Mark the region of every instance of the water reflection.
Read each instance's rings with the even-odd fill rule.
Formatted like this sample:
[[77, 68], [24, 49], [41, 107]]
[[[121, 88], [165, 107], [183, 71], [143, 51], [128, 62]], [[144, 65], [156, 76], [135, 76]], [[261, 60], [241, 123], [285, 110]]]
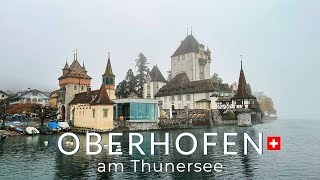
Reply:
[[[86, 140], [84, 135], [80, 135], [80, 150], [72, 156], [63, 155], [59, 150], [57, 146], [59, 135], [39, 136], [24, 136], [12, 138], [7, 138], [4, 142], [0, 142], [0, 179], [19, 179], [23, 178], [32, 179], [71, 179], [75, 178], [82, 179], [159, 179], [200, 179], [227, 178], [234, 179], [241, 178], [252, 179], [269, 177], [269, 179], [283, 171], [285, 174], [296, 173], [296, 179], [303, 178], [305, 176], [299, 176], [298, 171], [290, 171], [290, 167], [292, 169], [304, 168], [297, 164], [278, 160], [283, 157], [296, 160], [290, 162], [310, 162], [311, 165], [309, 169], [302, 169], [311, 177], [316, 177], [311, 173], [318, 172], [311, 168], [320, 166], [318, 156], [313, 156], [316, 158], [309, 158], [304, 155], [302, 160], [294, 154], [296, 146], [287, 147], [286, 143], [284, 143], [284, 150], [276, 153], [264, 152], [264, 155], [259, 155], [249, 143], [249, 151], [248, 155], [244, 155], [243, 138], [243, 133], [248, 133], [253, 140], [257, 143], [259, 132], [264, 132], [264, 139], [269, 134], [275, 134], [275, 131], [280, 136], [282, 131], [290, 134], [284, 137], [293, 137], [298, 133], [302, 134], [301, 141], [310, 141], [304, 137], [313, 137], [312, 132], [309, 136], [305, 131], [282, 130], [277, 130], [277, 126], [267, 123], [248, 128], [242, 128], [230, 126], [187, 130], [173, 130], [169, 131], [170, 149], [170, 154], [166, 156], [164, 146], [155, 147], [155, 155], [151, 155], [151, 137], [150, 132], [140, 132], [144, 137], [144, 142], [141, 146], [146, 155], [141, 155], [139, 151], [134, 148], [133, 155], [129, 156], [129, 137], [128, 133], [124, 133], [122, 137], [114, 137], [114, 141], [121, 141], [121, 149], [124, 155], [109, 155], [108, 148], [103, 149], [101, 154], [92, 156], [86, 155], [85, 142]], [[222, 172], [218, 173], [214, 172], [184, 173], [171, 172], [171, 170], [167, 173], [145, 172], [141, 173], [141, 166], [138, 166], [137, 172], [134, 172], [133, 163], [129, 160], [143, 160], [149, 163], [157, 163], [155, 167], [159, 168], [159, 163], [171, 163], [175, 164], [180, 163], [220, 163], [224, 165]], [[193, 134], [197, 137], [198, 146], [196, 151], [192, 155], [184, 156], [177, 152], [175, 145], [176, 136], [184, 132], [189, 132]], [[121, 162], [124, 164], [124, 173], [116, 172], [97, 173], [97, 163], [106, 163]], [[228, 147], [228, 151], [234, 151], [239, 153], [236, 155], [224, 155], [223, 144], [224, 140], [223, 133], [231, 133], [236, 132], [239, 136], [229, 137], [227, 141], [233, 141], [237, 145]], [[203, 155], [204, 148], [203, 135], [204, 132], [211, 133], [217, 133], [218, 136], [209, 138], [209, 142], [217, 142], [216, 146], [208, 148], [208, 155]], [[193, 143], [190, 138], [182, 138], [180, 142], [181, 149], [187, 151], [192, 148]], [[165, 142], [165, 131], [155, 131], [155, 142]], [[65, 150], [71, 151], [75, 146], [66, 146], [65, 141], [75, 141], [70, 137], [66, 137], [63, 142]], [[103, 134], [102, 139], [102, 145], [108, 145], [109, 134]], [[313, 153], [320, 149], [318, 146], [308, 143]], [[270, 170], [275, 170], [280, 170], [273, 174], [269, 174]], [[96, 147], [91, 147], [91, 150], [96, 150]], [[275, 161], [278, 166], [273, 166]], [[48, 141], [46, 146], [44, 141]], [[114, 152], [117, 147], [113, 147]]]

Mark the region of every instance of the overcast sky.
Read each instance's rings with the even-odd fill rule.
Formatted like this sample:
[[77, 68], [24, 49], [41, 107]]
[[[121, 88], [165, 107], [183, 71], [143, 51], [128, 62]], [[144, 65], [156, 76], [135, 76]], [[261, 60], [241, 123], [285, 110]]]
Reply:
[[57, 0], [53, 1], [35, 0], [22, 1], [14, 0], [1, 0], [0, 5], [0, 52], [1, 72], [0, 89], [5, 90], [9, 89], [16, 90], [31, 88], [36, 88], [42, 90], [54, 90], [59, 88], [57, 79], [62, 73], [62, 69], [67, 58], [70, 65], [73, 55], [73, 49], [78, 48], [78, 61], [84, 61], [89, 74], [92, 78], [92, 89], [98, 88], [107, 62], [107, 52], [110, 50], [112, 66], [118, 82], [123, 79], [128, 69], [134, 68], [136, 56], [141, 52], [147, 57], [151, 67], [156, 64], [165, 76], [170, 67], [170, 57], [186, 35], [186, 27], [192, 25], [195, 38], [201, 43], [208, 45], [212, 52], [211, 74], [216, 72], [223, 78], [224, 82], [231, 83], [238, 80], [240, 64], [240, 54], [243, 54], [244, 68], [247, 80], [253, 89], [263, 91], [274, 99], [277, 108], [280, 114], [296, 113], [301, 115], [319, 112], [318, 107], [320, 100], [319, 90], [320, 24], [320, 1], [268, 0], [269, 1], [243, 0], [231, 1], [227, 0], [215, 1], [152, 1], [148, 0], [142, 1], [118, 1], [97, 0], [93, 1], [79, 0]]

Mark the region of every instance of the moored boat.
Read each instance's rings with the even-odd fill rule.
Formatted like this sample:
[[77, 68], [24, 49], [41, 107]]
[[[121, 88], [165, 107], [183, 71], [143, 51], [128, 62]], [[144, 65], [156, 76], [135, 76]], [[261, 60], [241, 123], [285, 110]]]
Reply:
[[31, 135], [35, 135], [40, 133], [39, 130], [34, 127], [27, 127], [26, 130], [27, 134]]
[[49, 121], [47, 126], [48, 126], [49, 129], [54, 132], [58, 132], [62, 129], [61, 128], [57, 122], [53, 121]]

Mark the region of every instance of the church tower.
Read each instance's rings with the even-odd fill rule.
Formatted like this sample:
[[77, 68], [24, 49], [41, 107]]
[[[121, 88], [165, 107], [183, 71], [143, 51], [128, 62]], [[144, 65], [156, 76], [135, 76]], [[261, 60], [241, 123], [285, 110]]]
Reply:
[[204, 45], [199, 43], [192, 34], [192, 31], [191, 34], [187, 36], [184, 40], [182, 40], [180, 45], [171, 57], [171, 69], [172, 77], [175, 77], [177, 74], [185, 72], [190, 80], [191, 81], [196, 81], [206, 79], [210, 79], [210, 77], [211, 52], [208, 47], [206, 51]]
[[104, 74], [102, 76], [102, 84], [104, 85], [107, 92], [111, 100], [112, 99], [116, 99], [115, 92], [115, 75], [113, 73], [110, 60], [110, 52], [108, 52], [108, 60], [106, 68]]

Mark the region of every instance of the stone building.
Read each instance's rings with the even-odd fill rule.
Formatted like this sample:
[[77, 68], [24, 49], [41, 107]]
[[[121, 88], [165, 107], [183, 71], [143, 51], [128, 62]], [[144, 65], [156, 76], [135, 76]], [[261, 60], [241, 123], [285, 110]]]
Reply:
[[102, 84], [99, 90], [91, 91], [91, 88], [87, 88], [85, 92], [77, 93], [69, 104], [70, 108], [70, 119], [75, 127], [91, 128], [96, 129], [113, 129], [113, 123], [114, 113], [113, 111], [114, 107], [114, 103], [111, 99], [116, 99], [115, 94], [115, 76], [113, 73], [111, 64], [110, 59], [110, 53], [108, 53], [108, 59], [106, 68], [104, 73], [102, 76]]
[[216, 109], [217, 107], [216, 101], [218, 97], [230, 96], [231, 90], [227, 84], [223, 84], [212, 79], [210, 74], [211, 52], [208, 47], [206, 51], [204, 45], [199, 43], [191, 33], [183, 40], [171, 57], [171, 74], [173, 78], [161, 88], [160, 87], [155, 96], [161, 103], [163, 109], [184, 109], [186, 106], [190, 109]]
[[60, 89], [59, 90], [58, 107], [60, 114], [60, 119], [69, 121], [70, 119], [70, 111], [69, 104], [76, 94], [84, 92], [87, 92], [87, 89], [90, 88], [91, 80], [92, 79], [87, 73], [87, 71], [83, 63], [82, 67], [78, 61], [77, 52], [75, 52], [73, 61], [71, 65], [69, 66], [67, 62], [62, 70], [63, 74], [58, 78], [59, 82]]
[[171, 69], [172, 77], [174, 77], [179, 74], [185, 72], [188, 77], [190, 81], [196, 81], [206, 79], [210, 79], [210, 72], [211, 56], [211, 52], [208, 47], [206, 51], [204, 45], [199, 43], [194, 37], [191, 33], [185, 39], [181, 41], [181, 43], [177, 49], [173, 54], [171, 57]]
[[153, 99], [155, 98], [155, 95], [159, 90], [161, 88], [167, 83], [167, 81], [164, 77], [160, 71], [157, 66], [154, 66], [151, 71], [147, 74], [147, 81], [148, 82], [144, 83], [144, 98]]

